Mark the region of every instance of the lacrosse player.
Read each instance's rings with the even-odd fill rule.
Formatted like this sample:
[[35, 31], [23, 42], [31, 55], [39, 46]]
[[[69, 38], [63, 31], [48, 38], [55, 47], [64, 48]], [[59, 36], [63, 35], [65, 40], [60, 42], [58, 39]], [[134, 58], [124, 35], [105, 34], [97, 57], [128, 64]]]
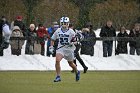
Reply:
[[60, 74], [61, 70], [60, 62], [63, 58], [67, 60], [70, 67], [72, 67], [72, 68], [74, 71], [76, 76], [75, 79], [77, 81], [79, 81], [80, 77], [80, 71], [78, 71], [76, 66], [73, 62], [74, 58], [74, 53], [75, 47], [73, 41], [74, 43], [75, 33], [72, 29], [69, 29], [69, 25], [70, 21], [68, 17], [62, 17], [60, 20], [60, 28], [57, 29], [54, 33], [51, 38], [51, 46], [49, 48], [50, 52], [53, 53], [54, 49], [53, 47], [54, 43], [55, 40], [58, 39], [59, 39], [58, 47], [56, 51], [56, 61], [55, 65], [56, 71], [56, 77], [54, 81], [55, 82], [60, 82], [61, 80]]

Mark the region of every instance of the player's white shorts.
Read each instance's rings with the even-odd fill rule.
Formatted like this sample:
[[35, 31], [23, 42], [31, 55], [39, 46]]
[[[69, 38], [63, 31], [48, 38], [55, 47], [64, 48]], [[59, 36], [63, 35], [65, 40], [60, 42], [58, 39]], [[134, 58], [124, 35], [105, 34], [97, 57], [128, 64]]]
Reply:
[[63, 55], [64, 59], [66, 59], [68, 61], [73, 61], [74, 59], [74, 50], [71, 49], [61, 48], [57, 50], [56, 49], [56, 53], [59, 53]]

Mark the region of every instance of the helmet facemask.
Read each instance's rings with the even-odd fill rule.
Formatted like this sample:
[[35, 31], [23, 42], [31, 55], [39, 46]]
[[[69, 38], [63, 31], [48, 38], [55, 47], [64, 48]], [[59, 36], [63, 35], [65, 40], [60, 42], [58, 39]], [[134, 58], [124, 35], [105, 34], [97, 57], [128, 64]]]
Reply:
[[68, 17], [62, 17], [60, 20], [60, 26], [63, 27], [61, 28], [65, 30], [68, 29], [69, 25], [70, 22]]

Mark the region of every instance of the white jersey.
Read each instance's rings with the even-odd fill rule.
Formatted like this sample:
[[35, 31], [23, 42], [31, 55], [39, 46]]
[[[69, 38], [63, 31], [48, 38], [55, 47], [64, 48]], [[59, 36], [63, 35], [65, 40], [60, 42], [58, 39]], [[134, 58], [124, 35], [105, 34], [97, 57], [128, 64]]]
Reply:
[[[65, 31], [61, 31], [63, 30], [60, 28], [58, 28], [54, 33], [52, 37], [50, 38], [53, 40], [59, 39], [58, 48], [60, 48], [61, 47], [66, 49], [70, 49], [75, 50], [75, 46], [74, 45], [71, 41], [75, 36], [76, 33], [75, 33], [73, 29], [69, 29]], [[62, 46], [63, 46], [64, 47], [62, 47]]]

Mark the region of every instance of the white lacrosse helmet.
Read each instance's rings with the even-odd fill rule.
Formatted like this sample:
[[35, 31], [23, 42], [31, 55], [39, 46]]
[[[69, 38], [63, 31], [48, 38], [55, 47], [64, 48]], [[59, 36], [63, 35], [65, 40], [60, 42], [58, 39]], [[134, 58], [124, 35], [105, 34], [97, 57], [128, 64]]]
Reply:
[[60, 20], [60, 24], [61, 26], [64, 25], [69, 25], [70, 21], [68, 17], [62, 17]]

